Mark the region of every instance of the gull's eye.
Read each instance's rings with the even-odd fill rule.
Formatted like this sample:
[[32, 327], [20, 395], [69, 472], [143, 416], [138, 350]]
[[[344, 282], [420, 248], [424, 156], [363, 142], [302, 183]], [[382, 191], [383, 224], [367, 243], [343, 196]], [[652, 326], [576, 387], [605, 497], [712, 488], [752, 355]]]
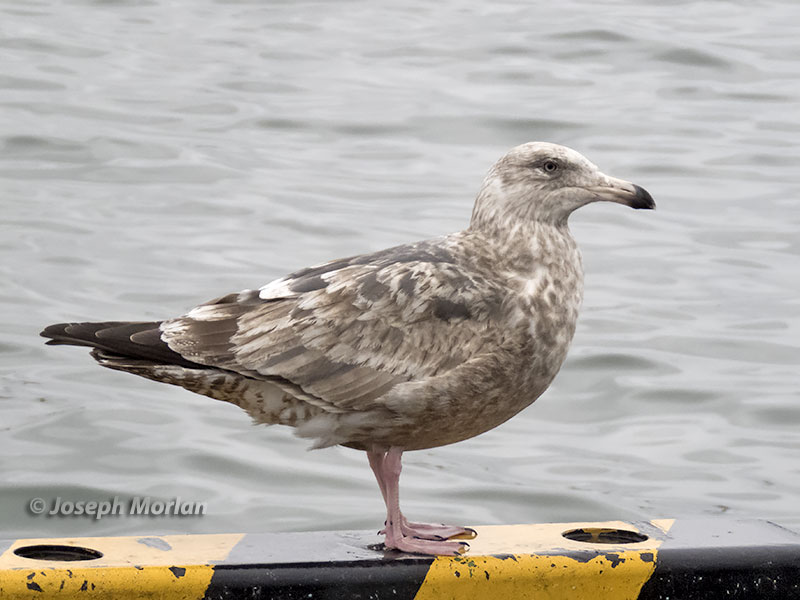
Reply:
[[552, 160], [548, 160], [544, 162], [543, 167], [544, 171], [551, 174], [557, 171], [559, 167], [558, 163]]

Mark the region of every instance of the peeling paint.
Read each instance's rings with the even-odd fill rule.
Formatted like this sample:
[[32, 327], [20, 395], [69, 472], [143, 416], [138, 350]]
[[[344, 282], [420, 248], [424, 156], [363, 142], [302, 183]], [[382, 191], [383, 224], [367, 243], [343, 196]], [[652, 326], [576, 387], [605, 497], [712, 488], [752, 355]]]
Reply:
[[[620, 564], [625, 562], [625, 558], [621, 557], [619, 553], [606, 553], [605, 557], [611, 564], [612, 569], [617, 567]], [[639, 559], [645, 562], [653, 562], [651, 561], [644, 561], [644, 560], [639, 553]]]
[[137, 539], [137, 542], [156, 549], [166, 551], [173, 550], [170, 544], [161, 538], [155, 537], [144, 537]]
[[175, 566], [172, 567], [169, 567], [169, 570], [173, 573], [176, 578], [180, 578], [186, 575], [186, 568], [179, 567]]

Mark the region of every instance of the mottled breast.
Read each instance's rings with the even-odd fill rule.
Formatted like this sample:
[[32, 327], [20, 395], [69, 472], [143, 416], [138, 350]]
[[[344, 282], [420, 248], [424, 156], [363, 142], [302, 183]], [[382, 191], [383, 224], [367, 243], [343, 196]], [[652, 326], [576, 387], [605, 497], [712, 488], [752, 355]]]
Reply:
[[518, 292], [516, 305], [518, 319], [526, 325], [522, 330], [529, 363], [525, 371], [532, 380], [528, 383], [537, 395], [552, 381], [563, 363], [574, 334], [583, 294], [583, 275], [580, 253], [574, 240], [566, 227], [543, 227], [537, 229], [530, 241], [530, 270], [526, 273], [519, 273], [515, 277]]

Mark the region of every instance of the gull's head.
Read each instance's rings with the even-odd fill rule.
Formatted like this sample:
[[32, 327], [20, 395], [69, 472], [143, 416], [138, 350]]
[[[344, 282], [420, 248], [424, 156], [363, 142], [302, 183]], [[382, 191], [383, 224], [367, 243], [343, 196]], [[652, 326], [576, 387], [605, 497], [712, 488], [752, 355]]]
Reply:
[[639, 209], [655, 209], [655, 202], [647, 191], [633, 183], [606, 175], [579, 153], [567, 147], [545, 142], [531, 142], [513, 148], [495, 163], [486, 177], [476, 201], [470, 227], [506, 228], [519, 223], [534, 221], [565, 225], [570, 214], [578, 208], [595, 201], [611, 201]]

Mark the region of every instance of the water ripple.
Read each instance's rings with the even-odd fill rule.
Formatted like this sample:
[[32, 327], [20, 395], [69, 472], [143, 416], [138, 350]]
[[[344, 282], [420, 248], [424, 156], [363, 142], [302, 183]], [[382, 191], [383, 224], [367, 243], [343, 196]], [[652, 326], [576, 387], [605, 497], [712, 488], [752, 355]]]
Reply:
[[[571, 355], [552, 387], [534, 406], [492, 432], [456, 446], [409, 454], [404, 476], [404, 509], [415, 518], [487, 523], [726, 515], [800, 520], [797, 506], [800, 338], [797, 217], [800, 83], [795, 4], [770, 0], [755, 8], [687, 0], [676, 7], [654, 3], [565, 3], [535, 10], [520, 2], [367, 3], [353, 7], [313, 2], [106, 0], [60, 3], [45, 0], [0, 6], [8, 34], [0, 43], [4, 58], [0, 87], [0, 307], [5, 315], [0, 353], [1, 448], [0, 525], [11, 536], [223, 531], [372, 527], [381, 520], [381, 501], [362, 453], [339, 448], [310, 454], [287, 430], [255, 428], [237, 408], [97, 368], [82, 349], [44, 347], [36, 333], [53, 320], [169, 317], [226, 291], [255, 287], [298, 267], [462, 228], [485, 170], [507, 147], [534, 138], [574, 145], [606, 171], [644, 185], [658, 201], [659, 210], [649, 215], [616, 206], [587, 206], [570, 223], [582, 248], [587, 276], [585, 303]], [[210, 503], [203, 521], [37, 520], [24, 511], [30, 496], [90, 498], [109, 494], [177, 496]]]

